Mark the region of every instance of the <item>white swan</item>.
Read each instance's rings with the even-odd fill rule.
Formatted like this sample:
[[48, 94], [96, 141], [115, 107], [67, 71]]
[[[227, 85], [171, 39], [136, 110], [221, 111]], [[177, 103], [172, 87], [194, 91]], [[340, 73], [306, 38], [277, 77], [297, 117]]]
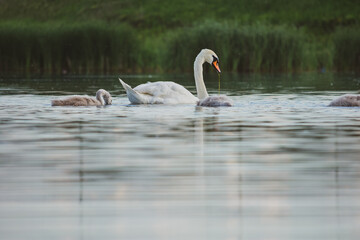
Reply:
[[51, 104], [53, 105], [51, 106], [96, 106], [111, 105], [112, 103], [112, 98], [110, 94], [110, 93], [103, 89], [99, 89], [96, 93], [96, 99], [92, 97], [86, 96], [72, 96], [64, 99], [52, 100]]
[[[197, 98], [184, 87], [174, 82], [157, 82], [142, 84], [133, 89], [127, 84], [119, 78], [120, 82], [126, 91], [129, 101], [134, 104], [163, 104], [196, 103], [200, 106], [228, 106], [228, 104], [232, 104], [231, 100], [224, 96], [209, 97], [205, 85], [203, 78], [203, 63], [207, 62], [213, 66], [220, 74], [219, 59], [213, 51], [208, 49], [203, 49], [197, 56], [194, 63], [194, 75], [197, 93]], [[210, 103], [210, 105], [204, 105]], [[211, 99], [206, 100], [207, 98]]]
[[139, 85], [133, 89], [119, 78], [122, 85], [126, 91], [129, 101], [133, 104], [168, 104], [191, 103], [195, 103], [199, 100], [186, 89], [182, 86], [176, 83], [172, 82], [165, 82], [161, 81], [157, 82], [150, 82], [143, 84]]
[[351, 107], [359, 107], [360, 105], [360, 95], [353, 95], [347, 94], [342, 96], [341, 96], [334, 100], [328, 105], [330, 106], [334, 106]]

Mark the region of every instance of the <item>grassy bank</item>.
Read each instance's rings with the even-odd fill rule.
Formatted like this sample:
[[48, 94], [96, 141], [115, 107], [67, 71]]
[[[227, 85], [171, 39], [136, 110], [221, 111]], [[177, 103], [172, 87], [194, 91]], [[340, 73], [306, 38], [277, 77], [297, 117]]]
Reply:
[[160, 0], [81, 0], [77, 1], [63, 0], [2, 0], [0, 11], [0, 73], [78, 73], [161, 72], [192, 71], [192, 62], [199, 50], [205, 47], [214, 49], [220, 55], [222, 70], [244, 72], [276, 72], [313, 71], [321, 69], [343, 71], [359, 71], [358, 35], [360, 23], [360, 5], [351, 0], [338, 1], [334, 0], [225, 0], [220, 2], [216, 0], [201, 0], [197, 1], [185, 0], [168, 1]]
[[162, 32], [181, 27], [189, 27], [195, 22], [202, 22], [209, 19], [217, 21], [234, 21], [244, 24], [251, 24], [257, 22], [274, 25], [283, 24], [306, 28], [313, 33], [322, 35], [334, 31], [337, 26], [348, 26], [359, 24], [360, 16], [360, 5], [352, 0], [300, 0], [200, 0], [196, 1], [188, 0], [177, 0], [173, 1], [155, 0], [79, 0], [75, 1], [67, 0], [1, 0], [0, 20], [18, 20], [47, 21], [69, 21], [74, 22], [95, 21], [103, 21], [116, 24], [125, 23], [135, 28], [152, 32]]

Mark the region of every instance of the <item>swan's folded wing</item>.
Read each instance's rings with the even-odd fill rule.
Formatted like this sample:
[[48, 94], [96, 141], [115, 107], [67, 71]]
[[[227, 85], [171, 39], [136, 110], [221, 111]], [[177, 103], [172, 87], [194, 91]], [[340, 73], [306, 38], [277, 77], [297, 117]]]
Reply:
[[161, 82], [157, 82], [142, 84], [133, 89], [140, 93], [148, 96], [152, 96], [157, 102], [161, 101], [160, 103], [168, 104], [189, 103], [195, 103], [199, 100], [185, 88], [177, 83], [164, 81], [159, 81]]

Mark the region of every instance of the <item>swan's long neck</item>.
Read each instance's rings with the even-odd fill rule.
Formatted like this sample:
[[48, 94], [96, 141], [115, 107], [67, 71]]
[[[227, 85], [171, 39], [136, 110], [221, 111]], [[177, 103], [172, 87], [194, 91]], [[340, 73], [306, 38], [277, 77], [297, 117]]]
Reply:
[[195, 60], [194, 65], [194, 76], [196, 85], [197, 95], [200, 100], [205, 98], [209, 96], [207, 92], [205, 84], [203, 78], [203, 63], [205, 62], [205, 58], [201, 55], [198, 55]]
[[104, 106], [105, 104], [104, 98], [103, 95], [104, 97], [104, 92], [99, 90], [98, 92], [97, 90], [96, 97], [96, 98], [101, 104], [102, 105]]

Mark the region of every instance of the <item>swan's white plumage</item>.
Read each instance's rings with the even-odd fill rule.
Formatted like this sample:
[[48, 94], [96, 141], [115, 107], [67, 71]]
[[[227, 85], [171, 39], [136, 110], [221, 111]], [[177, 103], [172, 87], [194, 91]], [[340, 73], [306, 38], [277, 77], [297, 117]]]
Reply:
[[329, 105], [330, 106], [334, 106], [351, 107], [360, 107], [360, 95], [353, 95], [348, 94], [341, 96], [332, 101]]
[[199, 99], [196, 97], [185, 88], [177, 83], [166, 81], [161, 81], [139, 85], [133, 89], [143, 94], [156, 96], [158, 102], [166, 104], [187, 103], [196, 103]]
[[[132, 89], [129, 85], [124, 82], [119, 78], [122, 85], [126, 91], [129, 101], [134, 104], [172, 104], [187, 103], [198, 104], [200, 106], [232, 106], [232, 100], [224, 96], [213, 96], [209, 97], [206, 88], [203, 78], [203, 69], [202, 65], [206, 62], [213, 65], [219, 73], [218, 59], [217, 55], [210, 49], [203, 49], [197, 56], [194, 63], [194, 75], [197, 93], [198, 97], [196, 97], [185, 88], [177, 83], [165, 81], [153, 82], [142, 84]], [[203, 103], [201, 101], [205, 99], [208, 99]]]
[[121, 83], [125, 89], [130, 102], [134, 104], [168, 104], [191, 103], [197, 103], [199, 99], [192, 94], [186, 89], [182, 86], [176, 83], [172, 82], [166, 82], [162, 81], [156, 82], [150, 82], [143, 84], [139, 85], [133, 89], [127, 84], [120, 79], [119, 79]]

